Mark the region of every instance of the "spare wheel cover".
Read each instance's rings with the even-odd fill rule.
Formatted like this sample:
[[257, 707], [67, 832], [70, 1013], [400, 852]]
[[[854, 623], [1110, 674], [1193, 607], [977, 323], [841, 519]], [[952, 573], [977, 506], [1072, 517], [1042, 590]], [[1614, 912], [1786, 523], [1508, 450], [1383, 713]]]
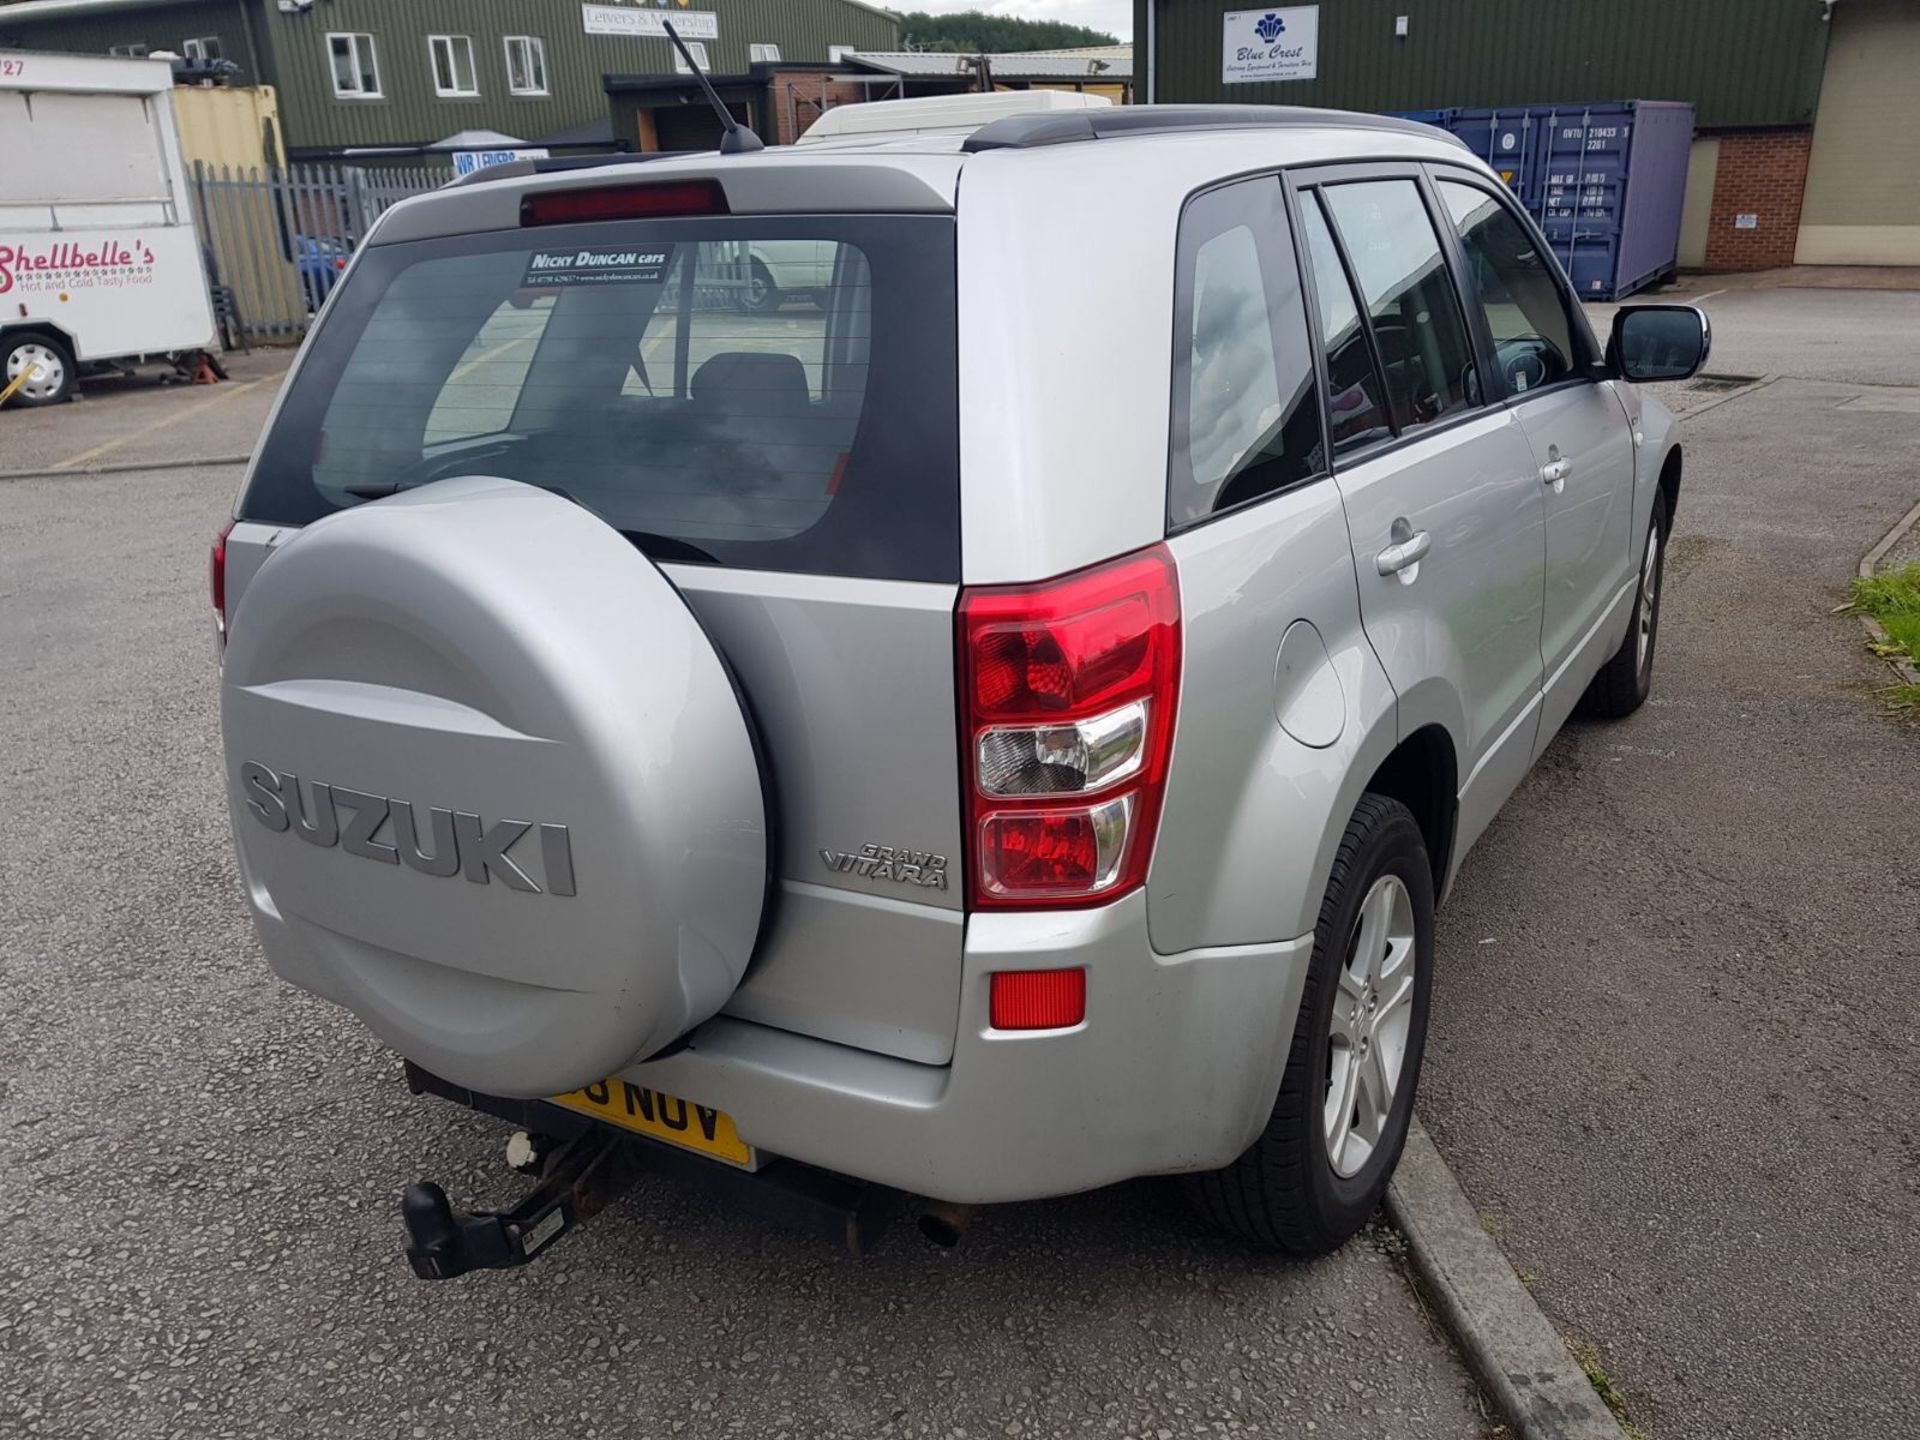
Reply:
[[719, 1010], [743, 977], [758, 929], [768, 876], [766, 805], [747, 722], [722, 660], [669, 581], [619, 533], [573, 502], [515, 481], [466, 476], [331, 514], [285, 542], [252, 579], [233, 617], [222, 682], [226, 785], [243, 875], [267, 956], [282, 976], [348, 1006], [397, 1051], [455, 1084], [515, 1098], [555, 1094], [590, 1084], [661, 1047]]

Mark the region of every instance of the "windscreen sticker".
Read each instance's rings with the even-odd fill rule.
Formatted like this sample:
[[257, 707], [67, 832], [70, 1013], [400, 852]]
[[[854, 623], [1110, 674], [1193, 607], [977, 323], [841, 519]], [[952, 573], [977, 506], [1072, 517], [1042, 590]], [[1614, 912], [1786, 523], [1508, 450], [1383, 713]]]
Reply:
[[522, 286], [531, 288], [558, 288], [579, 286], [660, 283], [673, 259], [671, 246], [645, 249], [579, 249], [536, 251], [530, 255]]

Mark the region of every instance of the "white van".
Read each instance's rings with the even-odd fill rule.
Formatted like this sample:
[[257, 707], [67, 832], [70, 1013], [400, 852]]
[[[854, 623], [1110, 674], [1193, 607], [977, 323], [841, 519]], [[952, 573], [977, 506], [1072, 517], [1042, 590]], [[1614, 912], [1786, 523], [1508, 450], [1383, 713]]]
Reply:
[[173, 80], [169, 61], [0, 51], [0, 335], [0, 391], [24, 377], [8, 404], [45, 405], [68, 399], [82, 370], [104, 362], [179, 357], [208, 347], [216, 328], [169, 98]]

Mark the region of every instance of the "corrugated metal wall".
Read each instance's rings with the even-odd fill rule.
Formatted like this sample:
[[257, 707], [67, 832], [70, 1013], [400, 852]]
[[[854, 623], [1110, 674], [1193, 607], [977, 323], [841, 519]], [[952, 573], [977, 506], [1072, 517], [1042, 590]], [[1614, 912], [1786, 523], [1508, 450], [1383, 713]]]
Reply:
[[[1143, 100], [1149, 3], [1155, 6], [1159, 101], [1307, 104], [1359, 110], [1394, 110], [1631, 98], [1693, 101], [1702, 127], [1808, 124], [1817, 106], [1829, 30], [1817, 0], [1323, 0], [1319, 7], [1318, 77], [1310, 82], [1222, 84], [1223, 16], [1255, 7], [1246, 0], [1135, 0], [1135, 88]], [[1395, 18], [1407, 16], [1409, 36], [1395, 38]]]
[[250, 84], [262, 79], [250, 71], [240, 0], [193, 0], [189, 3], [158, 4], [150, 8], [97, 15], [39, 21], [22, 21], [0, 6], [0, 46], [88, 54], [105, 54], [113, 47], [139, 43], [153, 50], [179, 50], [184, 38], [220, 36], [224, 56], [243, 68], [235, 83]]
[[1806, 264], [1920, 264], [1920, 7], [1907, 0], [1848, 0], [1836, 7], [1825, 97], [1814, 133], [1795, 259]]
[[[302, 13], [284, 15], [269, 3], [263, 20], [273, 42], [281, 106], [290, 147], [304, 148], [434, 141], [463, 129], [494, 129], [529, 140], [608, 115], [601, 78], [605, 73], [673, 73], [672, 52], [666, 39], [590, 36], [584, 31], [580, 0], [335, 0]], [[825, 61], [831, 44], [880, 49], [897, 47], [898, 24], [874, 11], [839, 0], [697, 0], [691, 8], [717, 14], [720, 39], [705, 42], [714, 72], [739, 75], [749, 68], [749, 43], [776, 43], [787, 61]], [[339, 100], [332, 93], [326, 35], [347, 30], [375, 34], [385, 99], [373, 101]], [[470, 35], [474, 42], [480, 99], [444, 99], [435, 96], [427, 36], [438, 33]], [[502, 36], [539, 35], [544, 41], [550, 97], [525, 98], [509, 96]]]

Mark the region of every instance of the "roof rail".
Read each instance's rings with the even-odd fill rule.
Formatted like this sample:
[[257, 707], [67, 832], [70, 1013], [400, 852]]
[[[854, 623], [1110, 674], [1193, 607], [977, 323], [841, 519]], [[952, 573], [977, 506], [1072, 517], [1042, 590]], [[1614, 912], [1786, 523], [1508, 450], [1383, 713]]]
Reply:
[[1400, 133], [1429, 140], [1444, 139], [1466, 148], [1458, 138], [1423, 123], [1378, 114], [1300, 107], [1248, 105], [1140, 105], [1074, 111], [1013, 115], [983, 126], [964, 141], [962, 149], [970, 153], [999, 149], [1024, 149], [1141, 135], [1213, 130], [1291, 128], [1356, 128]]
[[480, 168], [446, 183], [442, 189], [543, 174], [600, 168], [617, 165], [638, 164], [700, 152], [680, 151], [658, 151], [654, 152], [628, 152], [515, 160], [505, 164]]

